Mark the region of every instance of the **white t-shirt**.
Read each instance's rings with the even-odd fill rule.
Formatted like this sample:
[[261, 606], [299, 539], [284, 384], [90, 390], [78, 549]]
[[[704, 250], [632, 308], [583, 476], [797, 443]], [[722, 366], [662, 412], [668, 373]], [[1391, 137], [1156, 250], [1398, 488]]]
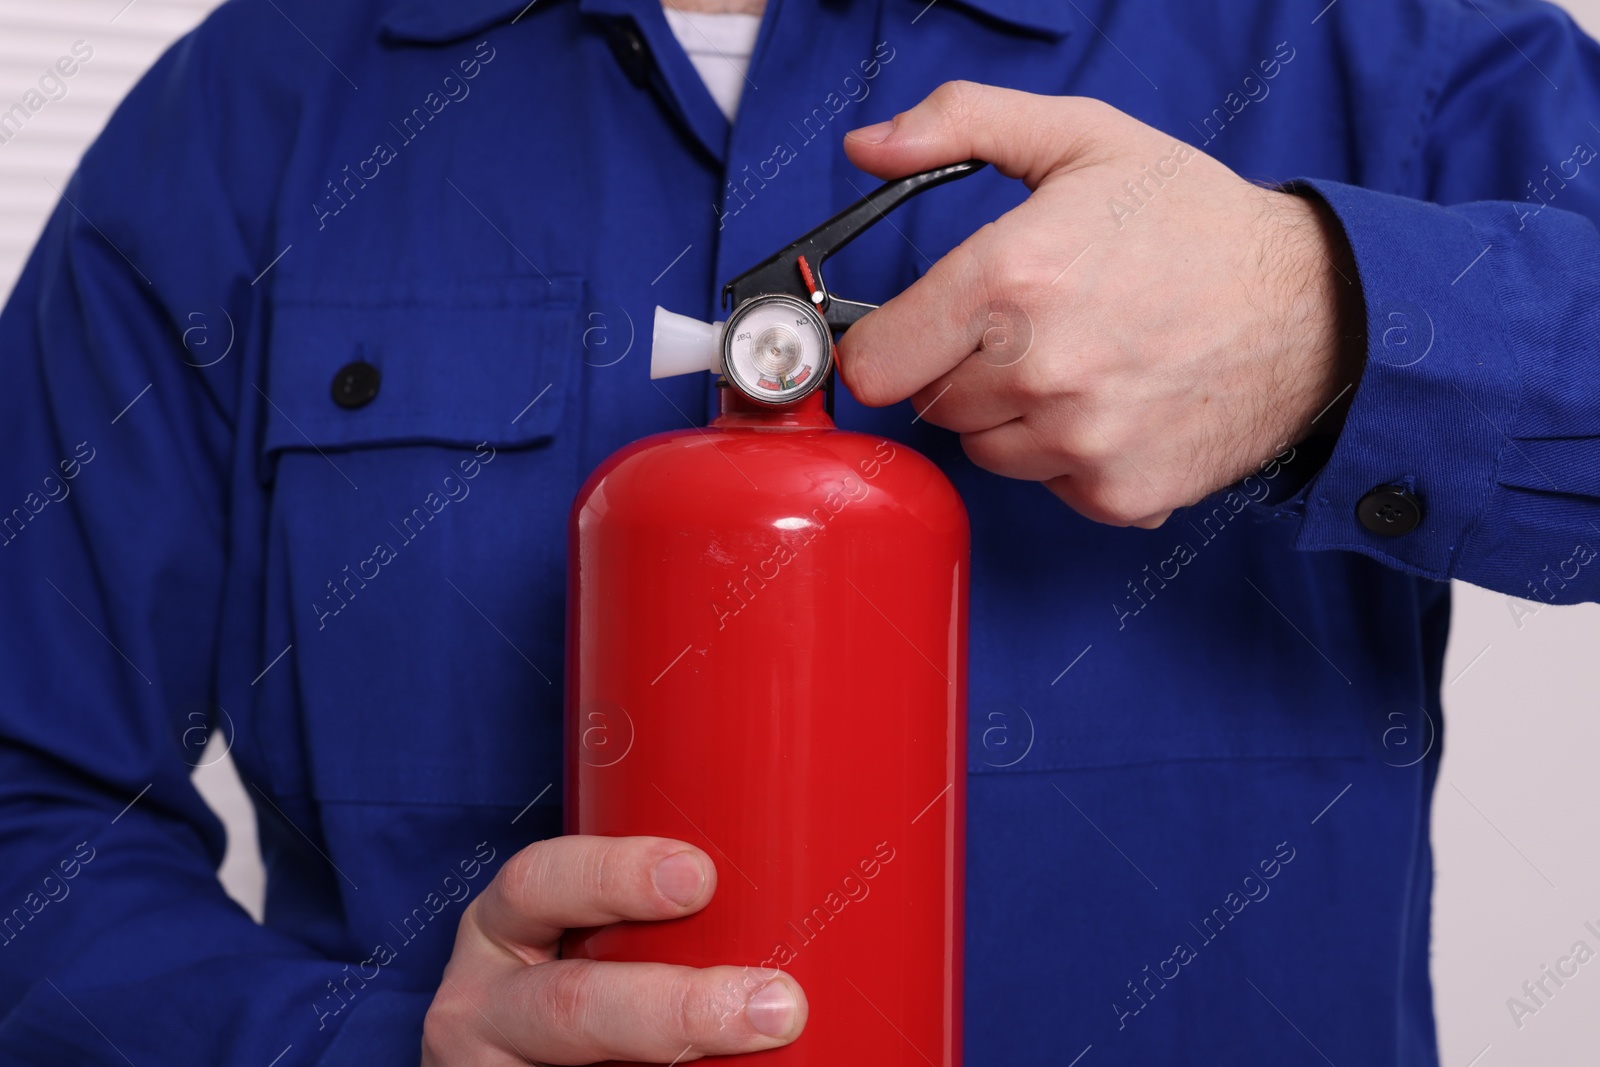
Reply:
[[667, 21], [722, 112], [732, 122], [738, 108], [760, 23], [760, 16], [749, 14], [717, 14], [681, 11], [671, 8], [663, 8]]

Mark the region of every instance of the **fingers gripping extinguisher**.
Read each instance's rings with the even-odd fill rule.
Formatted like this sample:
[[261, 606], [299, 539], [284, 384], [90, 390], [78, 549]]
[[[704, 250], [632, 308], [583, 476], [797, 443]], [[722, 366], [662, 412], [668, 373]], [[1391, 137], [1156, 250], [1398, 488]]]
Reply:
[[983, 167], [975, 160], [893, 181], [725, 286], [722, 297], [735, 308], [725, 323], [708, 325], [657, 308], [652, 377], [710, 370], [719, 373], [720, 414], [707, 427], [649, 437], [617, 452], [594, 472], [576, 498], [570, 522], [566, 813], [568, 833], [669, 836], [701, 847], [719, 867], [717, 895], [702, 912], [684, 918], [568, 932], [564, 957], [737, 966], [748, 996], [782, 970], [802, 985], [810, 1007], [806, 1031], [788, 1047], [737, 1058], [777, 1067], [960, 1067], [961, 1040], [966, 660], [969, 530], [961, 498], [934, 464], [900, 443], [835, 429], [821, 388], [833, 365], [833, 338], [875, 307], [830, 294], [822, 280], [821, 262], [907, 197]]

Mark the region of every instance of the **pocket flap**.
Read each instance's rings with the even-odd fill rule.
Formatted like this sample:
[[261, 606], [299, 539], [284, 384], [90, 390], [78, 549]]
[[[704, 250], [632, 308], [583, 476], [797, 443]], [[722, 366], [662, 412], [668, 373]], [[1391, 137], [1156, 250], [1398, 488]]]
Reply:
[[[563, 418], [570, 363], [577, 359], [577, 312], [582, 296], [582, 278], [556, 275], [551, 278], [519, 278], [381, 281], [282, 288], [274, 296], [265, 391], [271, 407], [264, 417], [264, 455], [285, 449], [325, 449], [405, 443], [532, 445], [554, 436]], [[334, 400], [333, 383], [343, 368], [359, 360], [377, 369], [377, 395], [359, 407], [343, 407]]]

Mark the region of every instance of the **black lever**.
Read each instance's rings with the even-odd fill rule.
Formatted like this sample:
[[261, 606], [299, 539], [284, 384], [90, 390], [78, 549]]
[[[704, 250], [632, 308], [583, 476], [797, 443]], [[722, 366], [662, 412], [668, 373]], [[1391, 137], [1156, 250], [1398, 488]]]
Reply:
[[815, 305], [831, 329], [844, 331], [877, 305], [847, 300], [833, 295], [825, 286], [821, 272], [822, 262], [903, 202], [926, 189], [972, 174], [986, 166], [983, 161], [970, 160], [903, 177], [885, 184], [780, 251], [724, 285], [723, 308], [736, 307], [750, 297], [778, 293], [790, 294]]

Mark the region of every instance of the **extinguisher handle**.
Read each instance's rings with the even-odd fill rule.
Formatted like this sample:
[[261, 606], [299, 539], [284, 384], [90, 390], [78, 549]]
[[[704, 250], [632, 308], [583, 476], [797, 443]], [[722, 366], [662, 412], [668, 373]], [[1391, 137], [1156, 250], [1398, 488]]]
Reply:
[[[830, 327], [840, 332], [878, 306], [845, 299], [833, 295], [824, 284], [821, 263], [889, 212], [922, 191], [973, 174], [987, 165], [981, 160], [969, 160], [910, 175], [885, 184], [759, 264], [728, 282], [723, 289], [723, 308], [737, 307], [751, 297], [782, 292], [815, 303]], [[801, 265], [803, 259], [809, 267], [809, 280]]]

